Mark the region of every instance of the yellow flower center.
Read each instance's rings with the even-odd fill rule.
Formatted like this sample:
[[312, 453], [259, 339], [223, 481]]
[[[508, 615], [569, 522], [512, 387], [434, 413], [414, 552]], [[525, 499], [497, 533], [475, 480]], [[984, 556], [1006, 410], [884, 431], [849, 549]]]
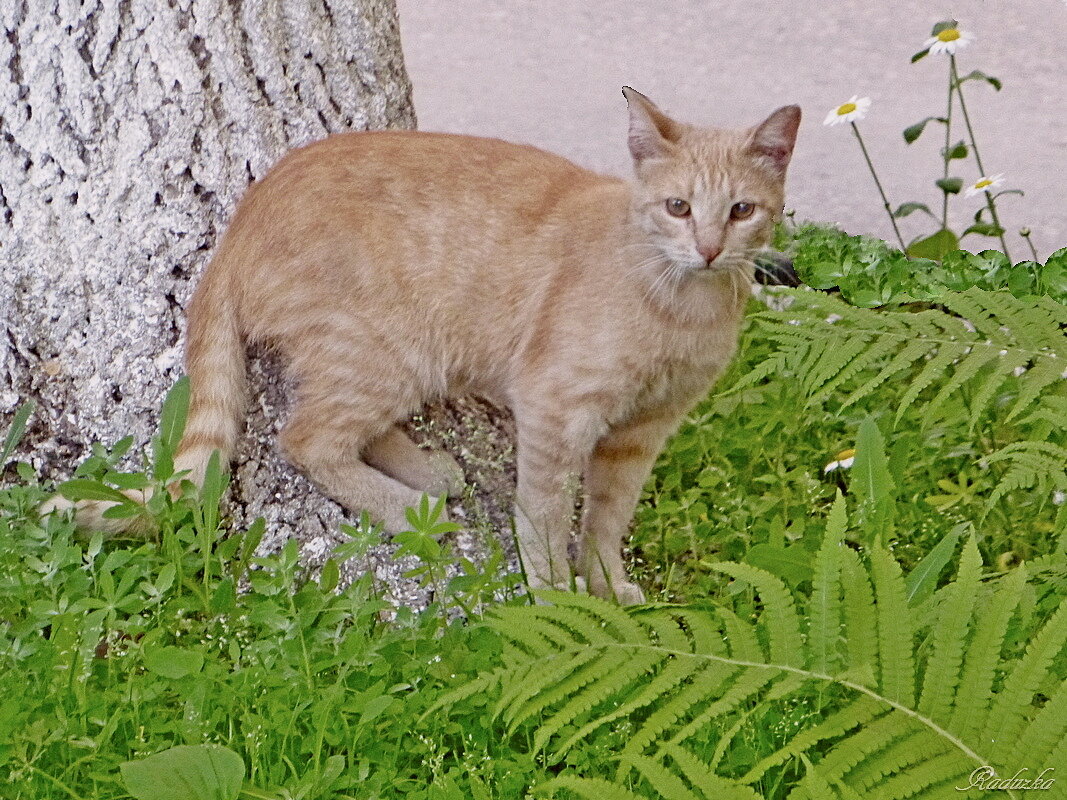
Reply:
[[837, 110], [837, 115], [843, 116], [856, 111], [857, 107], [856, 103], [849, 102], [840, 106]]
[[847, 449], [842, 451], [835, 456], [833, 460], [840, 461], [849, 459], [854, 457], [856, 453], [856, 449]]
[[974, 186], [975, 189], [981, 189], [991, 185], [993, 180], [987, 179], [982, 179], [977, 182]]
[[950, 42], [955, 41], [961, 38], [961, 35], [958, 29], [954, 28], [949, 28], [944, 30], [943, 30], [936, 35], [938, 39], [943, 42]]

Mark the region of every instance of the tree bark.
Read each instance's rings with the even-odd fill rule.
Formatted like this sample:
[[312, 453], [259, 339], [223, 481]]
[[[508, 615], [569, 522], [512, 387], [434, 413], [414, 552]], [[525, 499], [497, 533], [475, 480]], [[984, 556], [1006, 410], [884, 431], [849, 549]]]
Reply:
[[[339, 130], [415, 126], [410, 87], [402, 59], [394, 0], [8, 0], [0, 6], [0, 230], [0, 427], [23, 400], [33, 399], [38, 407], [21, 455], [47, 477], [66, 477], [94, 440], [109, 443], [133, 434], [138, 454], [154, 431], [162, 397], [181, 372], [185, 303], [238, 199], [287, 150]], [[274, 455], [274, 435], [285, 412], [285, 388], [278, 367], [266, 358], [252, 361], [250, 422], [234, 465], [230, 510], [238, 525], [266, 516], [270, 541], [297, 535], [311, 561], [321, 559], [335, 539], [343, 513]]]

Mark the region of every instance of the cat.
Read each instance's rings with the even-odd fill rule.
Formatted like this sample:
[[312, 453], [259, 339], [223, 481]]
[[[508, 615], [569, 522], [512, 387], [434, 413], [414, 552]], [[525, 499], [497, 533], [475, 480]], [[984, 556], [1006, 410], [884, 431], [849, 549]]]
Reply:
[[[335, 135], [291, 152], [246, 193], [189, 306], [186, 364], [192, 387], [189, 417], [174, 465], [199, 483], [213, 450], [228, 460], [244, 422], [246, 345], [263, 341], [280, 351], [298, 385], [294, 409], [280, 436], [282, 450], [323, 492], [354, 512], [366, 510], [391, 533], [407, 528], [404, 510], [422, 497], [460, 492], [463, 475], [450, 455], [420, 449], [397, 425], [426, 402], [463, 394], [479, 395], [514, 412], [518, 465], [515, 527], [520, 559], [531, 587], [570, 587], [583, 578], [589, 592], [630, 605], [645, 598], [626, 572], [621, 549], [642, 487], [664, 442], [727, 365], [736, 349], [756, 253], [768, 245], [783, 207], [785, 177], [802, 115], [798, 106], [781, 107], [753, 129], [708, 129], [674, 121], [642, 94], [624, 86], [629, 113], [628, 145], [634, 168], [633, 181], [595, 174], [546, 151], [493, 139], [408, 131], [353, 132]], [[585, 493], [576, 563], [568, 555], [577, 476]], [[99, 503], [79, 506], [78, 523], [102, 525]]]

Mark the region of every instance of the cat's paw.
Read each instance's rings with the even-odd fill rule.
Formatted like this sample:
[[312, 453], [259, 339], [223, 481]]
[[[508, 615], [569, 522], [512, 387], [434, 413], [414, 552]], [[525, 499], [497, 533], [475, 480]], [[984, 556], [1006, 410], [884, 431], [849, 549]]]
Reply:
[[432, 477], [426, 491], [435, 495], [447, 495], [453, 498], [462, 497], [465, 485], [465, 478], [461, 467], [454, 457], [443, 451], [434, 450], [430, 452], [427, 460]]
[[619, 604], [623, 606], [644, 604], [646, 600], [645, 594], [639, 585], [632, 582], [627, 581], [613, 586], [614, 595]]
[[[554, 581], [550, 582], [536, 576], [528, 576], [527, 587], [534, 592], [541, 590], [552, 590], [584, 594], [588, 593], [586, 579], [580, 576], [572, 576], [562, 577]], [[540, 604], [544, 602], [539, 597], [536, 601]]]
[[591, 587], [591, 593], [605, 599], [615, 599], [621, 606], [645, 604], [646, 599], [643, 591], [639, 585], [633, 582], [619, 579], [609, 582], [594, 581]]
[[53, 513], [62, 513], [68, 510], [76, 507], [74, 503], [61, 495], [56, 494], [38, 506], [37, 510], [40, 517], [44, 517]]

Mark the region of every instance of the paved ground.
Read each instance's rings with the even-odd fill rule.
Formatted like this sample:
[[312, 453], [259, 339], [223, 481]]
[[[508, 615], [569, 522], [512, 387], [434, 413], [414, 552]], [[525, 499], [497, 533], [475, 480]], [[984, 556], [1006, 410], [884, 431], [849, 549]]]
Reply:
[[[802, 218], [840, 222], [848, 231], [892, 235], [857, 145], [847, 128], [822, 126], [827, 111], [855, 94], [871, 96], [874, 105], [861, 127], [893, 205], [908, 200], [940, 202], [932, 180], [940, 175], [938, 132], [931, 129], [919, 142], [906, 147], [899, 131], [921, 118], [944, 113], [947, 61], [944, 55], [909, 64], [935, 21], [953, 15], [978, 38], [958, 56], [961, 71], [980, 69], [1005, 81], [1002, 93], [976, 81], [965, 86], [986, 171], [1005, 173], [1010, 186], [1026, 190], [1026, 197], [1005, 196], [1002, 207], [1013, 258], [1020, 260], [1027, 248], [1013, 231], [1028, 224], [1042, 257], [1067, 243], [1067, 4], [1062, 0], [895, 0], [891, 2], [795, 0], [668, 0], [637, 2], [597, 0], [398, 0], [404, 48], [421, 129], [484, 134], [534, 144], [567, 156], [588, 167], [619, 174], [629, 170], [625, 144], [626, 113], [619, 87], [629, 83], [683, 120], [711, 124], [752, 124], [780, 105], [797, 101], [806, 112], [791, 178], [790, 204]], [[957, 200], [955, 218], [961, 223], [977, 209], [977, 199]], [[918, 213], [902, 222], [906, 238], [924, 230]], [[978, 176], [970, 162], [957, 174], [970, 181]], [[984, 240], [972, 238], [970, 248], [979, 250]]]

